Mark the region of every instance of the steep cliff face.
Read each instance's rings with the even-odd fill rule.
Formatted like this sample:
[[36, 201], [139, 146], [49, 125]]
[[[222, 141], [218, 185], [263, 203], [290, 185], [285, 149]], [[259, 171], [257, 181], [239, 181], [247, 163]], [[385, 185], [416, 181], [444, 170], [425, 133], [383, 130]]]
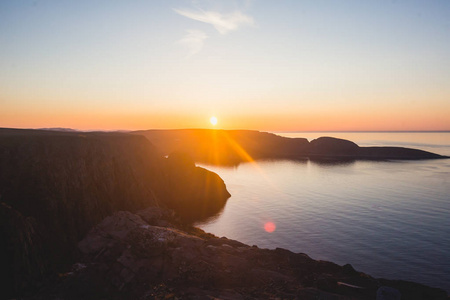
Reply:
[[[0, 200], [21, 216], [25, 225], [31, 219], [34, 226], [32, 231], [28, 225], [21, 226], [31, 232], [31, 239], [37, 238], [41, 241], [43, 257], [38, 259], [37, 263], [29, 264], [29, 270], [32, 274], [47, 271], [51, 273], [62, 269], [71, 262], [72, 252], [76, 244], [93, 226], [112, 213], [120, 210], [135, 211], [150, 206], [165, 206], [174, 202], [173, 197], [183, 195], [182, 200], [188, 201], [196, 195], [204, 182], [209, 180], [211, 172], [204, 170], [204, 174], [194, 177], [188, 177], [191, 171], [196, 169], [195, 165], [188, 167], [174, 163], [169, 167], [167, 159], [159, 155], [151, 143], [142, 136], [112, 133], [70, 133], [24, 130], [10, 130], [2, 129], [0, 133]], [[228, 196], [209, 200], [211, 204], [216, 200], [223, 205]], [[44, 264], [45, 268], [37, 270], [34, 265]], [[187, 186], [193, 186], [190, 190], [180, 191]], [[17, 248], [9, 255], [17, 255]], [[221, 190], [227, 190], [222, 181]], [[170, 177], [177, 181], [169, 184]], [[3, 224], [2, 228], [6, 228], [9, 224]], [[16, 234], [24, 234], [19, 230]], [[10, 230], [5, 229], [9, 235]]]
[[226, 200], [231, 196], [225, 187], [223, 180], [216, 174], [200, 167], [195, 167], [195, 163], [188, 154], [181, 152], [175, 152], [170, 155], [166, 161], [168, 170], [167, 183], [172, 196], [168, 198], [167, 205], [176, 211], [182, 219], [189, 222], [203, 220], [219, 212], [225, 205]]
[[163, 167], [163, 158], [159, 157], [150, 143], [140, 136], [112, 135], [71, 135], [54, 135], [42, 136], [38, 135], [1, 137], [0, 142], [0, 191], [3, 201], [26, 216], [33, 216], [42, 223], [65, 243], [73, 244], [91, 227], [106, 216], [117, 210], [133, 210], [156, 204], [158, 197], [164, 196], [163, 179], [165, 171]]

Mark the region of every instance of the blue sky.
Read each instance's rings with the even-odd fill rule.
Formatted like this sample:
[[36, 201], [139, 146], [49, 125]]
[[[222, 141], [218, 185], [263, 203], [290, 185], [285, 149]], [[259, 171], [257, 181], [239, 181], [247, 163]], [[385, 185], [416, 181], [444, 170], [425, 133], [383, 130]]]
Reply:
[[84, 129], [127, 129], [205, 127], [211, 115], [217, 115], [220, 127], [268, 130], [450, 130], [450, 1], [182, 1], [163, 0], [159, 1], [1, 1], [0, 7], [0, 127], [72, 127]]

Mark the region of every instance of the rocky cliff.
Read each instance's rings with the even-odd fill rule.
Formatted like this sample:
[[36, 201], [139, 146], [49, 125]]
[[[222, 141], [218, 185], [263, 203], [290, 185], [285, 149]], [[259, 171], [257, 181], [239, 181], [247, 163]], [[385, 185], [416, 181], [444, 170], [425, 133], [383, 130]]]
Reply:
[[[192, 219], [210, 216], [221, 209], [229, 195], [222, 180], [216, 175], [204, 169], [184, 164], [175, 158], [165, 158], [158, 153], [150, 142], [142, 136], [114, 133], [68, 133], [33, 130], [0, 129], [0, 211], [2, 215], [0, 233], [0, 243], [7, 246], [2, 248], [2, 258], [4, 262], [0, 271], [3, 278], [8, 278], [13, 283], [4, 286], [8, 292], [34, 290], [40, 283], [38, 279], [62, 270], [72, 263], [72, 253], [75, 246], [93, 226], [106, 217], [119, 210], [135, 211], [150, 206], [170, 207], [176, 210], [182, 218]], [[185, 203], [194, 203], [202, 207], [201, 211]]]
[[339, 266], [330, 262], [313, 260], [305, 254], [295, 253], [279, 248], [274, 250], [262, 249], [225, 238], [219, 238], [192, 227], [180, 225], [169, 211], [156, 208], [148, 208], [135, 214], [128, 212], [118, 212], [106, 218], [90, 232], [78, 245], [80, 255], [78, 262], [74, 264], [71, 271], [63, 275], [49, 288], [36, 295], [35, 299], [303, 299], [307, 300], [318, 299], [388, 299], [429, 300], [448, 299], [444, 291], [409, 282], [376, 279], [355, 270], [351, 265]]

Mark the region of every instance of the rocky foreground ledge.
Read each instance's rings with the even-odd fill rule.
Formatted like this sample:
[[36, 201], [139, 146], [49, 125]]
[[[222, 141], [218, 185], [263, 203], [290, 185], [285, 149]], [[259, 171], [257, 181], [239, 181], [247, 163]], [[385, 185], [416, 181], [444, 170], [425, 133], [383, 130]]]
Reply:
[[287, 250], [278, 248], [274, 250], [262, 249], [225, 238], [220, 238], [193, 227], [183, 225], [177, 221], [171, 210], [157, 208], [148, 208], [134, 214], [122, 211], [106, 218], [91, 230], [85, 238], [78, 244], [79, 258], [69, 273], [61, 274], [59, 279], [38, 294], [34, 299], [413, 299], [449, 299], [443, 290], [427, 287], [416, 283], [372, 278], [368, 275], [355, 271], [351, 265], [339, 266], [330, 262], [313, 260], [305, 254], [297, 254]]

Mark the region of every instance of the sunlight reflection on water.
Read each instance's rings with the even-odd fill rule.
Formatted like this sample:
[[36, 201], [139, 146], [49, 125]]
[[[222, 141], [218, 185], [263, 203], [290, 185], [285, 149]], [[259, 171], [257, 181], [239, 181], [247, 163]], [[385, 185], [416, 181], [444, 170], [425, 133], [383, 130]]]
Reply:
[[[357, 270], [366, 272], [376, 277], [410, 280], [450, 290], [450, 160], [401, 161], [386, 161], [382, 162], [360, 161], [332, 164], [326, 164], [309, 161], [259, 161], [257, 170], [249, 164], [242, 164], [234, 168], [203, 166], [221, 175], [232, 195], [221, 215], [205, 224], [198, 226], [209, 232], [265, 248], [280, 247], [307, 254], [316, 259], [328, 260], [341, 264], [351, 263]], [[450, 133], [434, 148], [444, 150], [436, 153], [450, 155]], [[264, 226], [269, 220], [277, 225], [271, 233]], [[435, 134], [425, 143], [423, 138], [427, 134], [417, 133], [423, 137], [414, 141], [426, 144], [432, 139], [436, 139]], [[383, 140], [382, 133], [372, 138]]]

